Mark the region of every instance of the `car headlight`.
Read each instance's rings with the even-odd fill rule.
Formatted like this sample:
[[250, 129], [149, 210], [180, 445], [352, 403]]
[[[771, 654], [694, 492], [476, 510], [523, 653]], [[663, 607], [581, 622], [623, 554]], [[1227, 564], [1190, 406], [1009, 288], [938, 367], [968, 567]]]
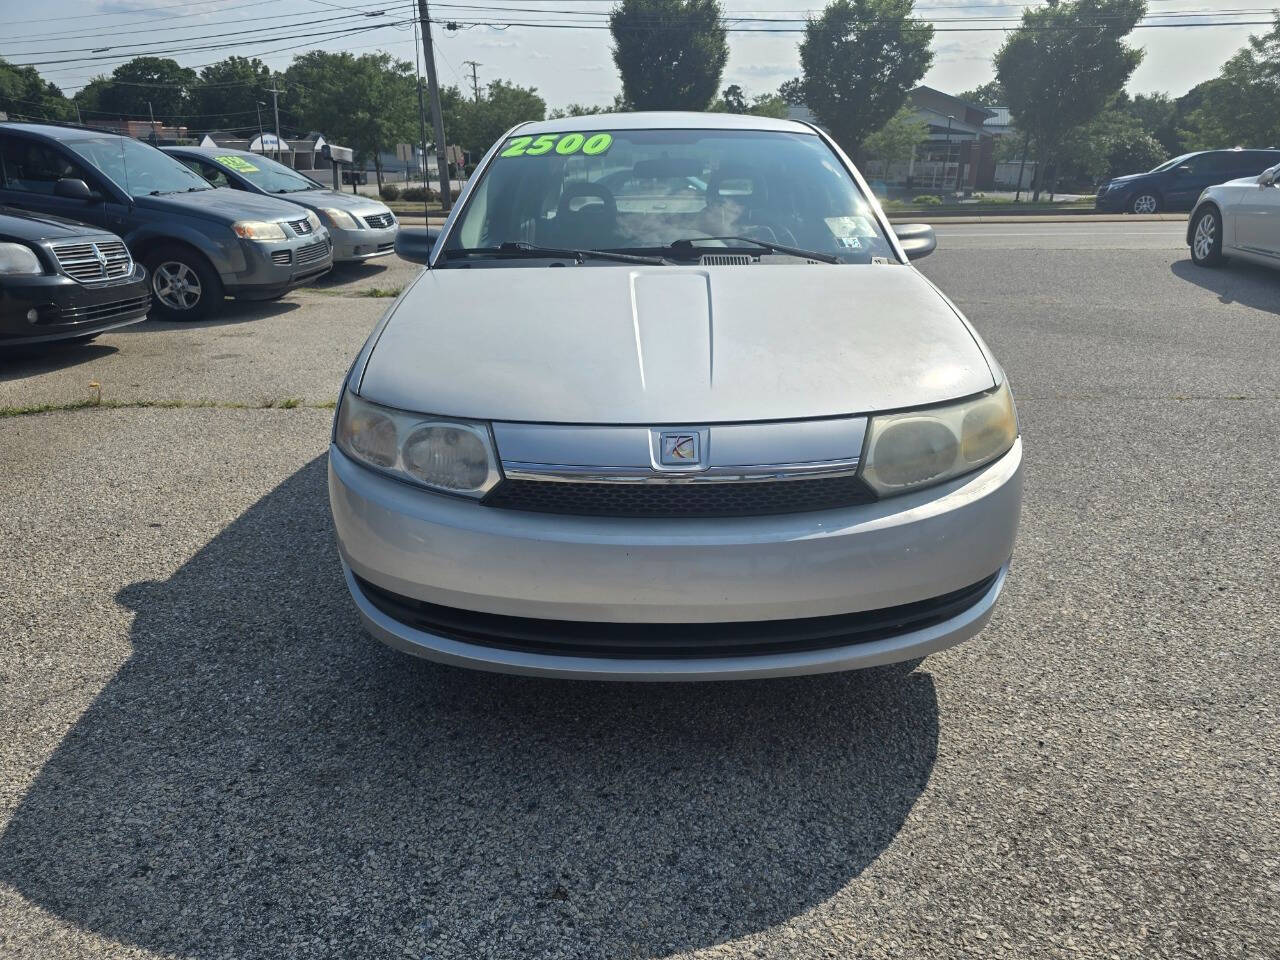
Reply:
[[357, 229], [359, 225], [353, 216], [346, 211], [335, 208], [323, 208], [320, 212], [327, 221], [335, 228], [348, 230]]
[[284, 240], [286, 236], [281, 225], [275, 222], [255, 221], [238, 221], [232, 225], [232, 229], [235, 234], [243, 239], [259, 241]]
[[30, 275], [43, 273], [44, 269], [33, 251], [28, 247], [22, 244], [5, 242], [0, 244], [0, 275]]
[[484, 423], [434, 417], [402, 411], [369, 402], [347, 391], [341, 399], [334, 440], [342, 452], [363, 465], [392, 476], [437, 491], [479, 499], [501, 479], [489, 427]]
[[990, 392], [958, 403], [928, 409], [871, 417], [861, 477], [881, 496], [888, 496], [943, 482], [976, 469], [1000, 457], [1011, 448], [1019, 434], [1013, 398], [1005, 382]]
[[313, 231], [317, 231], [321, 228], [322, 224], [320, 219], [314, 211], [308, 210], [306, 215], [306, 219]]

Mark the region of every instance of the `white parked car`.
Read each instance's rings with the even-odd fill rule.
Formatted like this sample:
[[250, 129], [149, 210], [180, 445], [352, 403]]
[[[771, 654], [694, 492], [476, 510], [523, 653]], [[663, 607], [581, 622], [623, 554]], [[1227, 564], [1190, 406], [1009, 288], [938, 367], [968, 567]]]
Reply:
[[330, 499], [348, 587], [369, 631], [402, 650], [458, 665], [509, 672], [603, 679], [684, 680], [765, 677], [912, 662], [975, 635], [989, 619], [1009, 568], [1022, 496], [1022, 453], [1013, 401], [1003, 370], [959, 311], [907, 261], [935, 245], [928, 226], [891, 228], [850, 161], [824, 133], [806, 124], [748, 116], [638, 113], [553, 120], [516, 127], [487, 154], [438, 238], [403, 229], [396, 249], [428, 266], [388, 310], [355, 360], [340, 396], [329, 460]]
[[1280, 266], [1280, 164], [1264, 171], [1259, 175], [1234, 180], [1204, 189], [1188, 220], [1187, 238], [1193, 262], [1201, 266], [1218, 266], [1228, 257], [1236, 257], [1269, 266]]

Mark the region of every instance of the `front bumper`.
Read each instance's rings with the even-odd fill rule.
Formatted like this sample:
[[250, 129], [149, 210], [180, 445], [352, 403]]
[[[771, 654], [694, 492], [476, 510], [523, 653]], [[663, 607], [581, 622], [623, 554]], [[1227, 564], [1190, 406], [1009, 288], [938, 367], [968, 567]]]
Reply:
[[1095, 196], [1095, 210], [1099, 212], [1124, 212], [1126, 208], [1127, 190], [1114, 190], [1104, 193], [1100, 193]]
[[369, 228], [353, 230], [330, 228], [334, 249], [333, 258], [335, 262], [346, 262], [361, 261], [393, 254], [395, 239], [399, 228], [397, 223], [388, 227], [376, 229]]
[[[569, 517], [508, 511], [433, 494], [367, 471], [331, 446], [329, 466], [330, 499], [349, 588], [366, 625], [375, 636], [405, 651], [457, 665], [515, 673], [602, 679], [655, 680], [735, 679], [833, 671], [873, 666], [926, 655], [974, 636], [990, 617], [1012, 553], [1021, 503], [1021, 441], [1004, 457], [978, 472], [918, 493], [842, 509], [780, 516], [671, 520]], [[414, 627], [390, 615], [361, 588], [360, 580], [388, 593], [459, 611], [586, 624], [651, 625], [655, 636], [678, 625], [790, 621], [876, 611], [934, 600], [993, 578], [972, 604], [939, 621], [859, 642], [737, 656], [608, 656], [565, 654], [460, 640]]]
[[130, 276], [99, 284], [82, 284], [62, 274], [45, 274], [30, 276], [5, 276], [0, 279], [0, 345], [36, 344], [91, 335], [144, 320], [152, 303], [146, 270], [136, 263]]
[[238, 299], [253, 300], [270, 299], [314, 281], [333, 268], [333, 244], [328, 232], [324, 227], [310, 235], [279, 241], [264, 242], [245, 240], [240, 241], [245, 263], [245, 269], [221, 277], [226, 294]]

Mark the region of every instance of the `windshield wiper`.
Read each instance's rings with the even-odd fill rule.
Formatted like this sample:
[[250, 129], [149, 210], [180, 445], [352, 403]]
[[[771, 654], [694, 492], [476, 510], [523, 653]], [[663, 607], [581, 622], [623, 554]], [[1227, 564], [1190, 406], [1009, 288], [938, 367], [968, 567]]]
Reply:
[[711, 236], [705, 237], [685, 238], [671, 242], [667, 247], [673, 251], [697, 251], [696, 243], [703, 241], [730, 241], [755, 245], [770, 252], [785, 254], [831, 264], [837, 264], [841, 262], [836, 255], [808, 250], [742, 236]]
[[524, 241], [506, 241], [496, 247], [447, 249], [443, 252], [447, 259], [457, 256], [484, 255], [492, 255], [500, 257], [541, 258], [551, 257], [562, 258], [570, 258], [580, 262], [586, 259], [598, 259], [619, 262], [652, 265], [664, 265], [666, 261], [659, 257], [653, 257], [599, 250], [558, 248], [541, 246]]

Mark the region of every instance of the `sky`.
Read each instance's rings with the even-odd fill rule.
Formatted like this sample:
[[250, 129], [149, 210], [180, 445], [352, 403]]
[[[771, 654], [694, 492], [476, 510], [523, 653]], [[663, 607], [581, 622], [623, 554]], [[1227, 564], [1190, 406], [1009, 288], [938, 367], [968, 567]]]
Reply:
[[[136, 54], [170, 55], [186, 66], [200, 66], [233, 54], [260, 57], [274, 68], [284, 69], [298, 52], [315, 48], [363, 53], [382, 49], [411, 62], [414, 58], [413, 0], [274, 0], [41, 0], [0, 0], [0, 56], [12, 62], [59, 61], [36, 68], [68, 93]], [[552, 108], [570, 103], [607, 104], [620, 89], [607, 30], [468, 26], [478, 20], [570, 21], [603, 27], [611, 0], [434, 0], [430, 18], [460, 23], [460, 30], [433, 28], [440, 81], [470, 90], [469, 61], [476, 61], [480, 84], [499, 78], [536, 88]], [[1217, 74], [1223, 62], [1266, 25], [1197, 26], [1193, 28], [1138, 29], [1130, 40], [1147, 54], [1128, 85], [1130, 93], [1167, 92], [1174, 96]], [[722, 85], [737, 83], [750, 94], [774, 91], [781, 82], [798, 75], [798, 33], [761, 33], [761, 27], [799, 28], [804, 16], [819, 11], [821, 0], [722, 0], [728, 19], [747, 15], [752, 33], [730, 33], [730, 54]], [[1004, 35], [998, 32], [942, 31], [947, 27], [1008, 26], [1008, 19], [955, 22], [956, 17], [1015, 18], [1022, 6], [989, 0], [916, 0], [918, 15], [935, 21], [934, 64], [922, 82], [947, 92], [961, 92], [993, 77], [992, 57]], [[1222, 20], [1269, 21], [1269, 9], [1222, 0], [1148, 0], [1151, 14], [1162, 15], [1149, 22], [1198, 24]], [[172, 47], [224, 44], [224, 49], [173, 54]], [[337, 34], [357, 27], [377, 28], [358, 35]], [[769, 26], [759, 19], [794, 19]], [[199, 38], [241, 31], [239, 36]]]

